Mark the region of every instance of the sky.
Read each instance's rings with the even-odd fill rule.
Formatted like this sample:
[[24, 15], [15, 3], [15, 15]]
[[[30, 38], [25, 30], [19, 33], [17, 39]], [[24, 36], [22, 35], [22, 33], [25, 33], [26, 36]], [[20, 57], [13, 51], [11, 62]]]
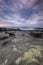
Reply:
[[43, 0], [0, 0], [0, 27], [34, 27], [35, 28], [36, 27], [43, 28]]

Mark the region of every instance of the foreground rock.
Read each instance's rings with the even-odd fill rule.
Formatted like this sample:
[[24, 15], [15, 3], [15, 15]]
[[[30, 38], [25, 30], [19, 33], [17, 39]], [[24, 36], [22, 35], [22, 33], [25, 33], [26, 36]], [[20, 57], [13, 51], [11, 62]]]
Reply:
[[15, 30], [9, 29], [11, 30], [5, 29], [7, 30], [3, 29], [5, 31], [1, 31], [0, 34], [0, 65], [43, 65], [43, 38], [35, 38], [30, 35], [29, 35], [31, 31], [29, 32], [30, 31], [26, 31], [22, 30], [24, 31], [19, 30]]
[[31, 48], [27, 50], [29, 51], [26, 51], [25, 49], [24, 53], [21, 49], [16, 49], [18, 48], [14, 45], [9, 45], [11, 46], [8, 46], [4, 48], [0, 49], [0, 65], [34, 65], [32, 64], [36, 65], [35, 64], [39, 65], [43, 65], [43, 56], [42, 51], [43, 53], [43, 46], [30, 46], [32, 45], [28, 46]]

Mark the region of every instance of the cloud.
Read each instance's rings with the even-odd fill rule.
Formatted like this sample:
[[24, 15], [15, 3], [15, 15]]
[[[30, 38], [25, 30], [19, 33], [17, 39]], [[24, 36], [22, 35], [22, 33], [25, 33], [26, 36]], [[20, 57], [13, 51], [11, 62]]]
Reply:
[[11, 20], [7, 19], [8, 20], [3, 19], [0, 19], [0, 24], [4, 24], [16, 27], [20, 27], [24, 26], [23, 22], [19, 22], [21, 21], [25, 21], [22, 19], [16, 18], [15, 20], [11, 19], [13, 20], [9, 19]]
[[35, 14], [33, 15], [28, 19], [26, 21], [25, 25], [28, 27], [42, 27], [43, 29], [43, 26], [40, 25], [43, 25], [43, 17], [38, 15], [39, 14]]
[[43, 26], [41, 26], [43, 23], [43, 0], [0, 0], [0, 24], [2, 24], [2, 23], [7, 25], [11, 25], [17, 27], [17, 26], [19, 27], [22, 26], [20, 27], [24, 26], [37, 27], [43, 27]]
[[43, 16], [43, 0], [38, 0], [38, 4], [37, 5], [32, 8], [37, 11], [39, 15]]
[[16, 9], [16, 11], [23, 8], [29, 8], [34, 6], [34, 4], [38, 1], [36, 0], [24, 0], [26, 1], [22, 0], [0, 0], [0, 9], [2, 10], [6, 9], [10, 9], [11, 11], [15, 11]]
[[36, 0], [27, 0], [23, 1], [25, 0], [20, 0], [24, 6], [24, 7], [29, 8], [33, 6], [34, 6], [34, 4], [38, 1]]

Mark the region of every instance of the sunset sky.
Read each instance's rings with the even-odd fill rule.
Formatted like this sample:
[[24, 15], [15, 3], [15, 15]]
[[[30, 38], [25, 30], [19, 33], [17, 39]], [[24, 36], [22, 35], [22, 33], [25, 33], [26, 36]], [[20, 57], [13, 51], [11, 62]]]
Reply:
[[8, 26], [11, 27], [9, 26], [14, 27], [42, 27], [43, 29], [43, 0], [0, 0], [0, 27], [4, 27], [2, 26], [6, 27]]

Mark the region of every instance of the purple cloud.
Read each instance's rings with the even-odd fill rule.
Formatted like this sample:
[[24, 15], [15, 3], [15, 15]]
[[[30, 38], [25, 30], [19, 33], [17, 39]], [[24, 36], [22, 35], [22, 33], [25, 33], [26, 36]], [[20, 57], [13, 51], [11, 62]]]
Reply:
[[[43, 24], [43, 0], [24, 0], [26, 1], [22, 0], [0, 0], [0, 25], [2, 21], [3, 24], [7, 24], [17, 27], [16, 26], [20, 27], [19, 26], [23, 27], [21, 26], [25, 26], [36, 27], [34, 26], [39, 27]], [[3, 23], [3, 22], [4, 22], [5, 23]], [[42, 27], [43, 27], [43, 26], [42, 25]]]

